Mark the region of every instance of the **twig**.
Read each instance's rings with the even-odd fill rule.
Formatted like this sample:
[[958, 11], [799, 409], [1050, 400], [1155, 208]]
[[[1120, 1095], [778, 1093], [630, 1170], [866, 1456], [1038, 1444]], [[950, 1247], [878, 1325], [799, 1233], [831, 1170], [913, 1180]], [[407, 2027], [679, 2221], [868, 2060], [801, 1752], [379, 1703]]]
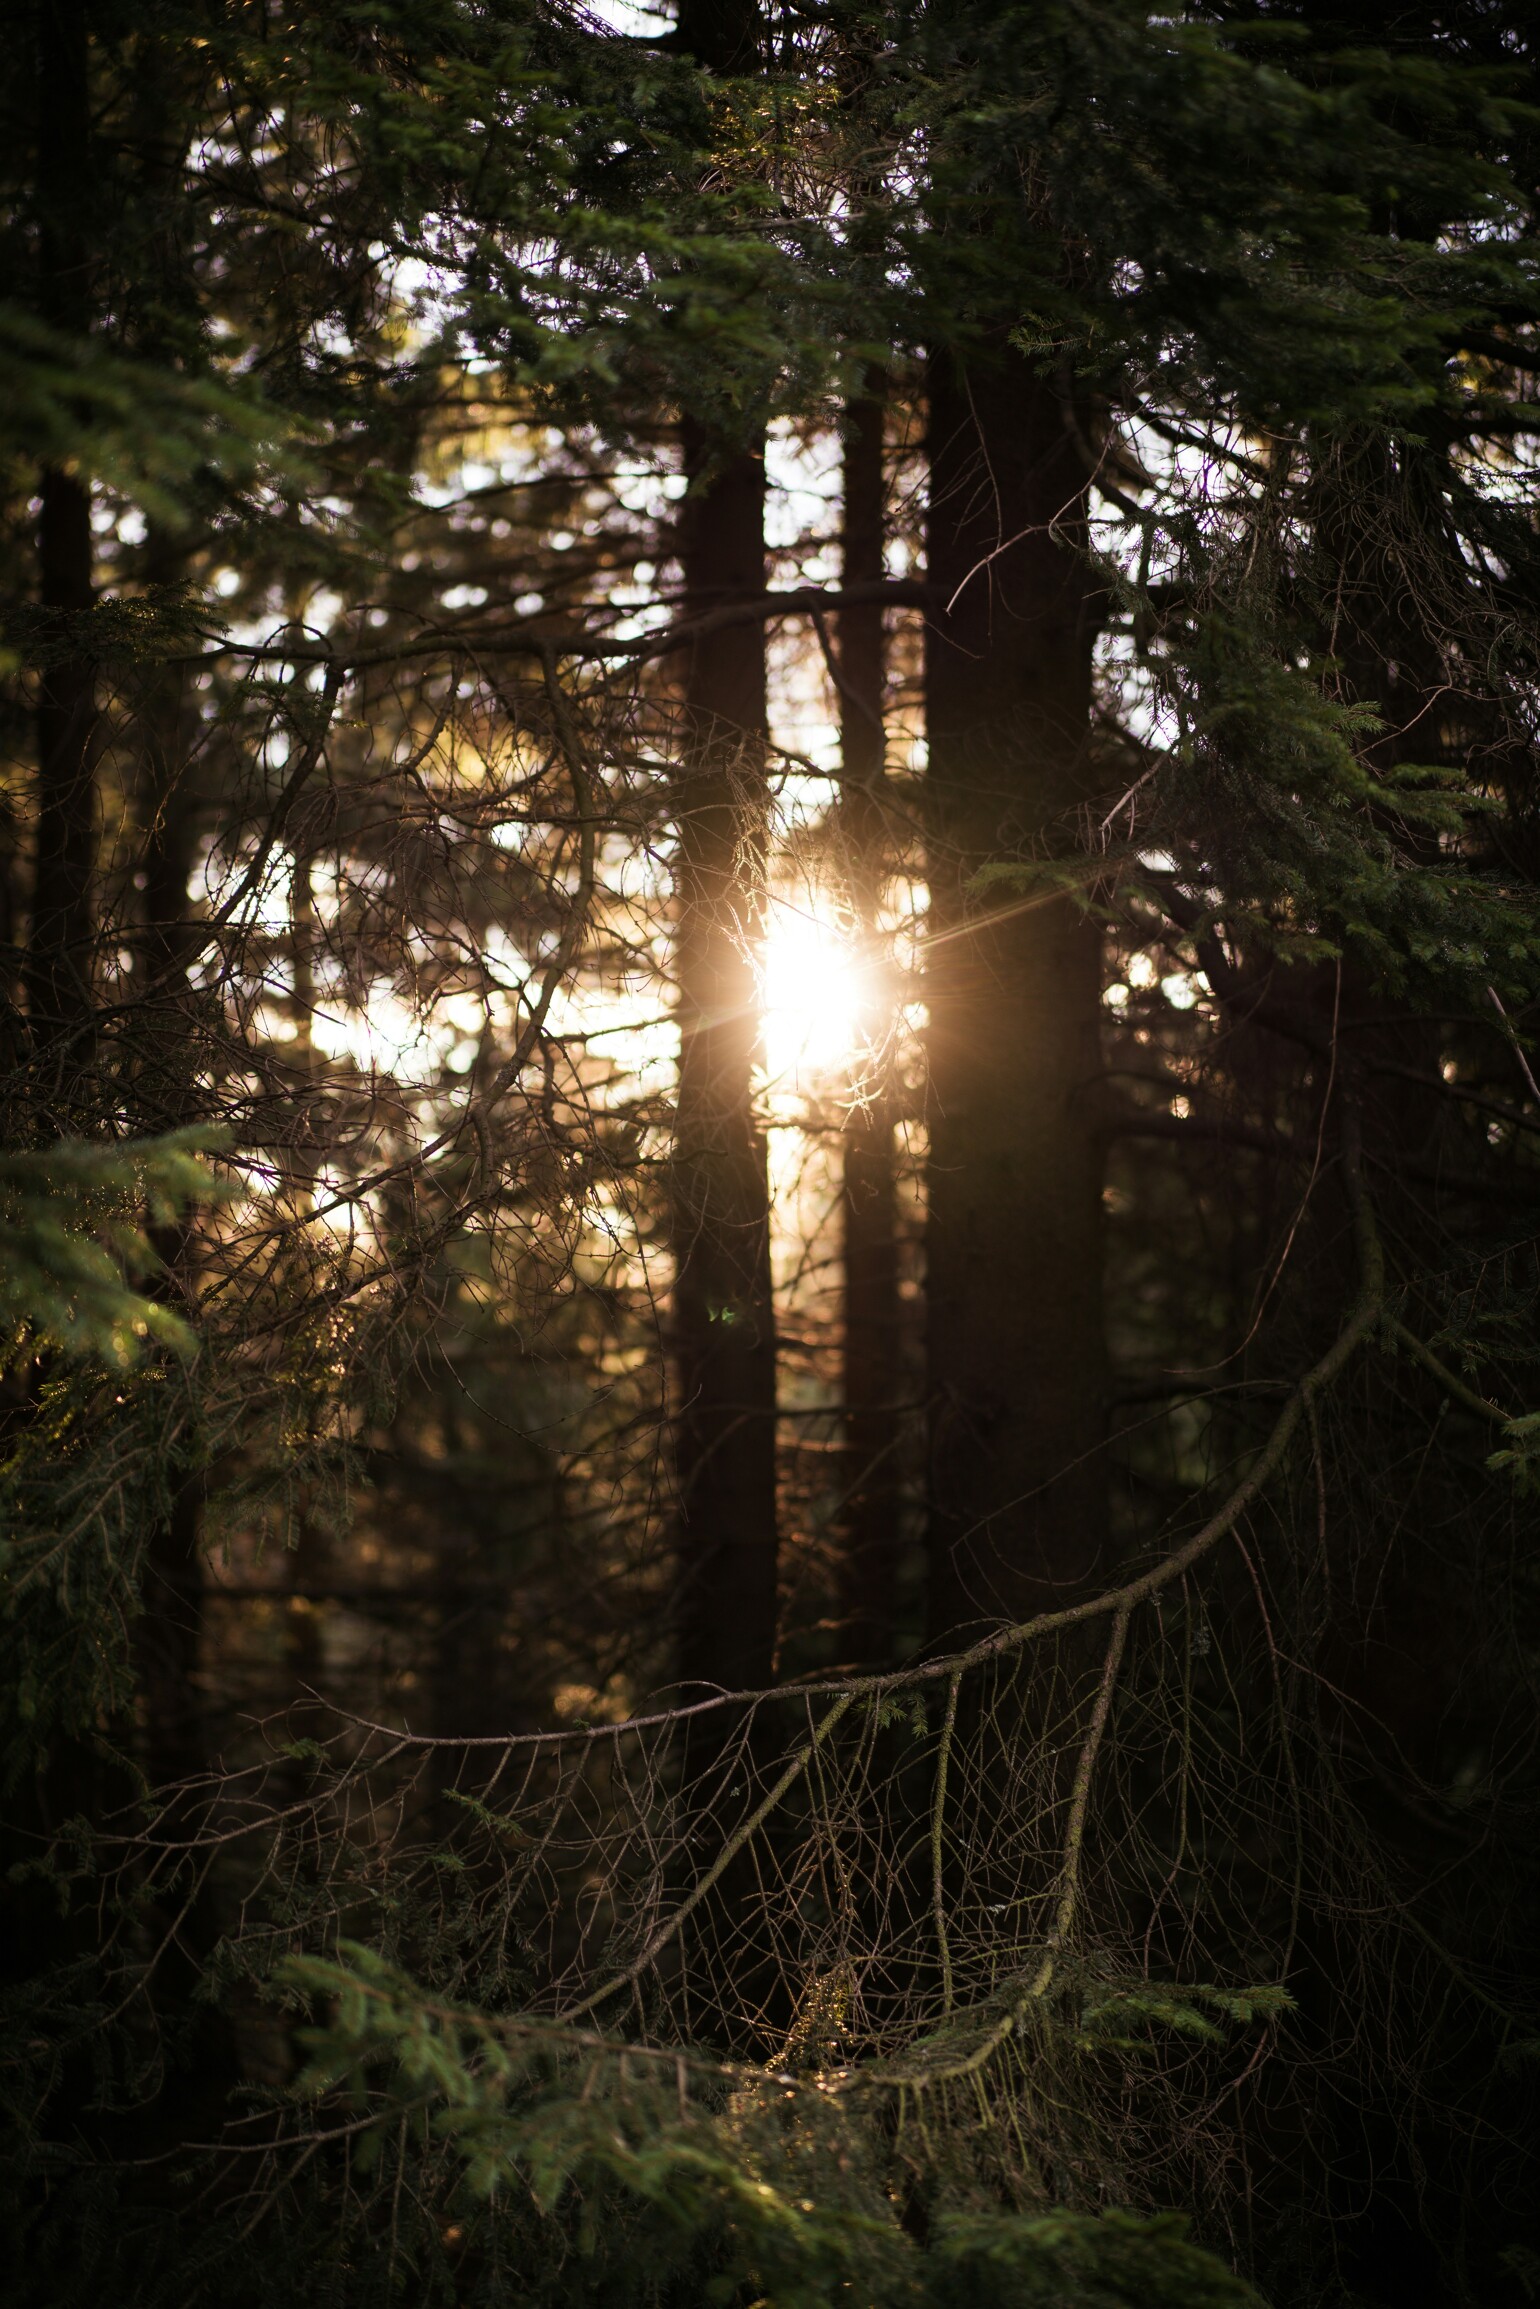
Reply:
[[1486, 990], [1489, 998], [1504, 1024], [1511, 1046], [1531, 1093], [1540, 1101], [1540, 1088], [1531, 1069], [1528, 1059], [1498, 994], [1493, 986], [1488, 986]]
[[1408, 1353], [1437, 1379], [1453, 1399], [1478, 1415], [1500, 1425], [1507, 1425], [1511, 1416], [1477, 1393], [1462, 1381], [1398, 1318], [1387, 1316], [1384, 1327]]
[[943, 1873], [944, 1847], [944, 1815], [951, 1747], [955, 1727], [961, 1679], [960, 1671], [951, 1677], [938, 1750], [936, 1776], [931, 1818], [932, 1903], [938, 1952], [942, 1973], [942, 2011], [950, 2014], [953, 2001], [953, 1974], [945, 1911]]
[[1085, 1831], [1096, 1764], [1108, 1723], [1131, 1616], [1128, 1608], [1115, 1613], [1090, 1721], [1078, 1758], [1062, 1852], [1059, 1900], [1041, 1964], [1031, 1982], [970, 2052], [958, 2060], [900, 2072], [877, 2069], [839, 2081], [838, 2090], [924, 2088], [976, 2076], [1019, 2027], [1032, 2005], [1044, 1999], [1053, 1983], [1059, 1958], [1073, 1935], [1078, 1909]]
[[701, 1877], [677, 1909], [660, 1925], [631, 1963], [562, 2016], [565, 2020], [581, 2017], [636, 1980], [671, 1940], [807, 1767], [831, 1731], [858, 1695], [855, 1688], [846, 1689], [817, 1725], [806, 1745], [792, 1758], [755, 1811], [727, 1841], [710, 1869]]

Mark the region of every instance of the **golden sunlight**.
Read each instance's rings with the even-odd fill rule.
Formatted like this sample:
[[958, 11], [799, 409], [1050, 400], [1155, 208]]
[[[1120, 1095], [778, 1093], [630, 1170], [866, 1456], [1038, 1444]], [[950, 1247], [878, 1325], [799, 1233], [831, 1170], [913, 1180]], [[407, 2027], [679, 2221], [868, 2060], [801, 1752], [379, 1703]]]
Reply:
[[868, 1002], [865, 968], [851, 940], [807, 905], [780, 900], [773, 902], [761, 956], [764, 1061], [769, 1082], [778, 1085], [830, 1074], [854, 1054], [863, 1038]]

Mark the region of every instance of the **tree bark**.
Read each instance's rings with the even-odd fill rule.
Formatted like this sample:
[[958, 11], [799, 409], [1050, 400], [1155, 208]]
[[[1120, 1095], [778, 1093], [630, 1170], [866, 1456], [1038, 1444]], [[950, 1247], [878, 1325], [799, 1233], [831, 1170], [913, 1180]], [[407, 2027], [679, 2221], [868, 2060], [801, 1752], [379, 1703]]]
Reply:
[[[195, 1117], [198, 1055], [185, 962], [190, 943], [188, 891], [196, 848], [199, 808], [186, 773], [197, 723], [183, 667], [163, 664], [150, 678], [136, 719], [144, 790], [142, 929], [139, 944], [145, 983], [136, 1030], [137, 1126], [153, 1132], [182, 1126]], [[145, 1770], [152, 1784], [161, 1786], [203, 1770], [207, 1762], [202, 1666], [205, 1580], [201, 1547], [202, 1478], [185, 1464], [185, 1448], [168, 1469], [169, 1502], [149, 1526], [142, 1568], [142, 1614], [137, 1634]], [[166, 1268], [161, 1288], [170, 1301], [187, 1299], [197, 1237], [193, 1222], [184, 1220], [152, 1228], [152, 1241]], [[163, 581], [175, 573], [175, 559], [164, 551], [152, 556], [149, 567]]]
[[[690, 646], [684, 675], [684, 723], [678, 786], [676, 970], [681, 1038], [673, 1174], [676, 1274], [673, 1315], [678, 1413], [675, 1428], [681, 1579], [678, 1658], [681, 1678], [743, 1689], [768, 1681], [775, 1657], [777, 1546], [775, 1459], [776, 1370], [766, 1149], [753, 1102], [759, 1027], [754, 950], [761, 919], [765, 824], [766, 681], [763, 630], [754, 623], [725, 629]], [[689, 490], [681, 514], [686, 614], [695, 614], [764, 590], [764, 471], [761, 447], [722, 444], [687, 410], [682, 440]], [[680, 48], [716, 74], [751, 71], [758, 60], [759, 16], [750, 0], [685, 0], [675, 33]]]
[[[37, 538], [40, 596], [49, 648], [38, 687], [38, 788], [31, 921], [26, 983], [34, 1047], [72, 1038], [90, 1017], [90, 948], [95, 851], [96, 679], [81, 623], [94, 601], [89, 488], [73, 474], [50, 468], [42, 474]], [[55, 327], [83, 336], [91, 320], [91, 250], [86, 204], [90, 182], [89, 50], [85, 9], [78, 0], [61, 0], [38, 11], [39, 77], [40, 310]]]
[[1087, 469], [1056, 391], [1002, 345], [962, 366], [948, 353], [932, 361], [930, 409], [927, 842], [929, 846], [927, 1340], [929, 1405], [929, 1622], [937, 1641], [978, 1620], [1024, 1614], [1076, 1591], [1098, 1567], [1105, 1519], [1101, 1168], [1089, 1090], [1099, 1064], [1100, 937], [1070, 899], [1025, 890], [972, 894], [969, 882], [989, 860], [1050, 856], [1058, 825], [1087, 790], [1095, 595], [1077, 548], [1084, 539]]
[[[759, 1007], [752, 950], [760, 922], [764, 840], [765, 675], [762, 630], [748, 624], [724, 630], [692, 648], [686, 673], [683, 757], [679, 781], [676, 958], [681, 1041], [674, 1168], [676, 1272], [674, 1319], [679, 1403], [676, 1444], [682, 1546], [681, 1675], [732, 1687], [761, 1685], [773, 1670], [776, 1609], [775, 1368], [766, 1148], [753, 1103]], [[683, 548], [689, 612], [763, 589], [763, 459], [740, 451], [686, 501]], [[687, 427], [687, 466], [700, 471], [708, 445], [694, 426]]]
[[[885, 1052], [878, 1050], [877, 1075], [850, 1109], [845, 1125], [842, 1186], [844, 1294], [843, 1363], [846, 1457], [846, 1510], [841, 1572], [842, 1652], [858, 1665], [880, 1665], [891, 1656], [897, 1553], [898, 1490], [893, 1448], [898, 1391], [899, 1310], [893, 1132]], [[883, 605], [877, 600], [840, 613], [841, 814], [847, 887], [859, 953], [874, 980], [880, 970], [879, 919], [886, 873], [887, 834], [883, 807], [885, 648]], [[848, 412], [844, 460], [843, 576], [847, 587], [881, 579], [884, 547], [883, 380], [875, 374]]]

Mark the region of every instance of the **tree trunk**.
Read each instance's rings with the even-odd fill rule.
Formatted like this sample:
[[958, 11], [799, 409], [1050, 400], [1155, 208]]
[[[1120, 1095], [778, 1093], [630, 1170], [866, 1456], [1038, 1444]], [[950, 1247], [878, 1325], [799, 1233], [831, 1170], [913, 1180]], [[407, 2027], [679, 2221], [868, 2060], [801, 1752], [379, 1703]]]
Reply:
[[1071, 900], [1021, 889], [971, 894], [968, 882], [987, 861], [1051, 855], [1059, 822], [1087, 789], [1095, 596], [1083, 562], [1086, 468], [1056, 391], [1002, 347], [962, 368], [947, 354], [931, 364], [927, 830], [930, 884], [927, 1289], [930, 1629], [933, 1640], [1000, 1615], [1015, 1617], [1069, 1598], [1098, 1568], [1105, 1516], [1101, 1173], [1090, 1095], [1099, 1060], [1100, 936]]
[[[38, 791], [31, 927], [26, 977], [33, 1046], [40, 1049], [67, 1037], [73, 1044], [90, 1025], [92, 899], [95, 859], [95, 733], [97, 716], [94, 669], [85, 655], [70, 653], [47, 666], [40, 677], [38, 697]], [[72, 477], [52, 471], [43, 474], [38, 535], [42, 607], [67, 648], [69, 619], [91, 608], [93, 598], [89, 495]]]
[[[718, 632], [691, 647], [686, 679], [683, 757], [679, 787], [677, 970], [681, 1043], [674, 1173], [676, 1242], [675, 1341], [680, 1406], [676, 1450], [683, 1547], [680, 1664], [682, 1676], [736, 1687], [762, 1684], [773, 1668], [776, 1602], [775, 1347], [770, 1271], [766, 1149], [752, 1101], [759, 1006], [752, 949], [759, 928], [764, 840], [765, 678], [762, 627], [752, 622]], [[688, 613], [763, 590], [763, 459], [739, 452], [687, 501], [683, 526]], [[699, 431], [688, 428], [687, 463], [698, 471], [708, 452]]]
[[[199, 812], [186, 775], [197, 721], [182, 667], [165, 664], [151, 677], [136, 722], [144, 773], [143, 916], [140, 951], [145, 980], [136, 1040], [138, 1126], [154, 1133], [195, 1119], [198, 1059], [186, 965], [190, 942], [188, 892], [196, 848]], [[186, 1443], [167, 1468], [169, 1502], [148, 1531], [142, 1570], [142, 1614], [137, 1633], [145, 1770], [153, 1786], [194, 1775], [206, 1766], [205, 1703], [201, 1681], [205, 1587], [201, 1540], [202, 1477], [187, 1466]], [[171, 1301], [186, 1300], [195, 1249], [195, 1226], [186, 1219], [151, 1229], [153, 1245], [166, 1266], [161, 1289]], [[162, 553], [150, 565], [163, 582], [175, 572], [175, 561]]]
[[[881, 1665], [892, 1653], [898, 1500], [894, 1449], [898, 1369], [899, 1310], [892, 1113], [885, 1052], [878, 1051], [876, 1079], [865, 1084], [845, 1123], [842, 1189], [844, 1293], [843, 1388], [846, 1428], [846, 1511], [841, 1573], [842, 1655], [861, 1665]], [[877, 599], [840, 614], [841, 817], [847, 886], [859, 952], [874, 981], [880, 971], [879, 918], [886, 875], [887, 833], [883, 807], [885, 646], [883, 605]], [[882, 579], [884, 543], [883, 380], [875, 374], [848, 413], [844, 461], [844, 581], [848, 587]]]
[[[765, 832], [766, 680], [762, 626], [751, 620], [693, 642], [686, 662], [678, 809], [676, 966], [681, 1039], [673, 1177], [676, 1266], [674, 1333], [678, 1403], [675, 1446], [680, 1526], [679, 1668], [682, 1679], [745, 1689], [768, 1681], [775, 1657], [777, 1545], [775, 1462], [776, 1373], [766, 1148], [753, 1106], [759, 999], [752, 951], [760, 926]], [[763, 457], [758, 447], [723, 448], [687, 410], [682, 434], [689, 491], [681, 515], [687, 616], [762, 593], [765, 581]], [[679, 47], [715, 73], [751, 71], [757, 62], [758, 10], [743, 0], [687, 0], [677, 17]]]
[[[75, 1040], [90, 1018], [90, 947], [95, 849], [96, 681], [90, 653], [78, 623], [94, 604], [89, 488], [73, 475], [50, 468], [42, 474], [37, 538], [41, 603], [51, 647], [38, 690], [38, 788], [31, 926], [26, 980], [34, 1046]], [[90, 240], [85, 206], [90, 186], [89, 53], [85, 13], [78, 0], [61, 0], [39, 12], [39, 76], [40, 310], [55, 327], [83, 336], [91, 319]]]

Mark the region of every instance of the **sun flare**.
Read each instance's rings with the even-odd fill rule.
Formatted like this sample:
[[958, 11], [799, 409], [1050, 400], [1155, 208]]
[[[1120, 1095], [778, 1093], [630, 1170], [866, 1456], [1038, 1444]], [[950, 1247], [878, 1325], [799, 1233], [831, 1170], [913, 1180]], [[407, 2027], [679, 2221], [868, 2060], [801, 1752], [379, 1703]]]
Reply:
[[854, 944], [837, 927], [804, 906], [779, 901], [773, 906], [761, 957], [764, 1056], [768, 1078], [774, 1083], [830, 1074], [851, 1058], [863, 1040], [868, 1004], [864, 968]]

